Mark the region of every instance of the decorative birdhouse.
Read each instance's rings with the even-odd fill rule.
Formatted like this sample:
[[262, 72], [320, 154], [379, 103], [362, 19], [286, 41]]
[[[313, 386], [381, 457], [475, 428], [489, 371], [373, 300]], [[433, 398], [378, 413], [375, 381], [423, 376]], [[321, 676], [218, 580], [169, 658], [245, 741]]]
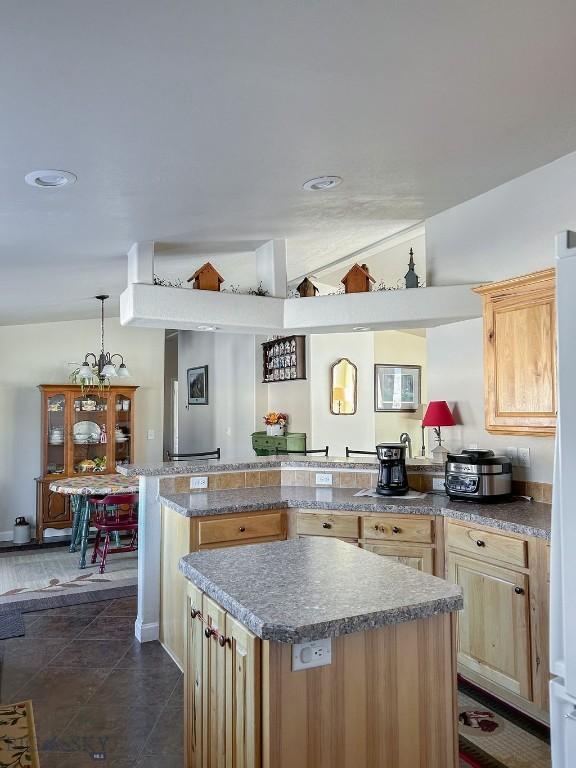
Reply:
[[413, 250], [414, 249], [410, 248], [409, 255], [410, 255], [409, 266], [408, 271], [405, 276], [405, 286], [408, 290], [408, 288], [418, 288], [419, 284], [419, 278], [415, 271], [415, 265], [413, 257]]
[[301, 297], [314, 297], [318, 293], [318, 289], [306, 276], [303, 281], [298, 285], [296, 289]]
[[374, 278], [370, 275], [368, 266], [365, 264], [362, 265], [354, 264], [341, 281], [344, 285], [345, 289], [345, 293], [349, 293], [366, 292], [371, 291], [371, 284], [375, 282]]
[[214, 267], [208, 262], [201, 267], [189, 278], [187, 282], [193, 282], [193, 289], [220, 291], [220, 285], [224, 280]]

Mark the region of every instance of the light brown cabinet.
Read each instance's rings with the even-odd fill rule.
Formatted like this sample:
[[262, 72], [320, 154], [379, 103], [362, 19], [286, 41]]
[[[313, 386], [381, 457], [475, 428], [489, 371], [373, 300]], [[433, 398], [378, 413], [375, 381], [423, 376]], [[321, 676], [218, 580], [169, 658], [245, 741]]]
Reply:
[[553, 435], [555, 431], [557, 406], [556, 375], [555, 269], [551, 269], [524, 276], [481, 286], [473, 290], [482, 295], [484, 304], [484, 358], [485, 426], [488, 432], [499, 434]]
[[257, 768], [260, 764], [260, 640], [193, 585], [188, 586], [188, 619], [185, 679], [186, 767], [191, 768]]
[[367, 541], [360, 544], [361, 548], [379, 555], [388, 559], [414, 568], [425, 573], [434, 574], [434, 551], [432, 546], [404, 543], [384, 543], [373, 541]]
[[491, 565], [481, 560], [450, 553], [448, 560], [448, 578], [462, 587], [465, 597], [464, 608], [458, 616], [458, 660], [459, 664], [512, 692], [527, 699], [531, 699], [530, 622], [529, 589], [528, 576], [500, 566]]
[[454, 671], [453, 616], [445, 614], [332, 638], [332, 663], [326, 666], [292, 672], [292, 644], [260, 640], [207, 596], [187, 581], [188, 607], [185, 677], [185, 768], [349, 768], [352, 764], [368, 768], [414, 768], [425, 754], [427, 768], [456, 768], [455, 676]]

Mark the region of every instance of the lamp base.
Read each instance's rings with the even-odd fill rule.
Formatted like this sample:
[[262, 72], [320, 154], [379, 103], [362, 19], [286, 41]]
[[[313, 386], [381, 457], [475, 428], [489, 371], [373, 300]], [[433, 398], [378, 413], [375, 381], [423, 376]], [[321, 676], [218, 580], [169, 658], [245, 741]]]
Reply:
[[432, 459], [435, 463], [446, 464], [448, 452], [443, 445], [437, 445], [432, 449], [431, 454]]

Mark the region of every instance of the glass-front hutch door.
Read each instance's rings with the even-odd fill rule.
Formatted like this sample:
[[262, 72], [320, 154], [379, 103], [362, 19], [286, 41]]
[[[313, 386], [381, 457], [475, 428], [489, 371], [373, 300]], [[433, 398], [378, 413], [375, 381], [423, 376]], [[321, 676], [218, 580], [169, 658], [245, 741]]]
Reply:
[[110, 439], [107, 426], [108, 414], [108, 397], [97, 394], [83, 394], [79, 392], [74, 395], [72, 415], [72, 470], [75, 474], [80, 473], [92, 474], [109, 470], [107, 465], [108, 443]]
[[132, 433], [133, 425], [133, 416], [132, 412], [133, 404], [132, 398], [127, 395], [118, 393], [114, 395], [115, 421], [114, 428], [115, 462], [117, 466], [131, 463], [133, 454], [133, 437]]
[[46, 397], [46, 431], [44, 437], [46, 441], [44, 476], [65, 474], [66, 465], [65, 441], [66, 427], [66, 394], [57, 393]]

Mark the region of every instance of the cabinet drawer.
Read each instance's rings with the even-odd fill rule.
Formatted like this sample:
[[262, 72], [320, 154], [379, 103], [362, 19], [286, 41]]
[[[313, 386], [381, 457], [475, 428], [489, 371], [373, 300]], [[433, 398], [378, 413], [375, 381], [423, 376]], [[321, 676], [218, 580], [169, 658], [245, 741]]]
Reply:
[[361, 537], [376, 540], [404, 541], [429, 543], [433, 542], [433, 518], [417, 518], [407, 515], [401, 516], [374, 515], [361, 518]]
[[268, 514], [243, 516], [218, 520], [208, 520], [199, 522], [198, 528], [199, 546], [228, 542], [235, 542], [239, 543], [243, 540], [250, 540], [258, 538], [278, 536], [283, 533], [283, 512], [276, 512]]
[[260, 437], [258, 438], [253, 438], [253, 447], [264, 447], [283, 448], [287, 439], [283, 437]]
[[527, 542], [520, 539], [516, 539], [499, 533], [494, 533], [478, 528], [449, 523], [447, 536], [448, 546], [462, 550], [483, 558], [486, 557], [522, 567], [526, 567], [528, 563], [527, 552]]
[[354, 515], [338, 515], [326, 513], [309, 513], [299, 512], [297, 520], [297, 534], [329, 536], [354, 539], [358, 538], [358, 517]]

